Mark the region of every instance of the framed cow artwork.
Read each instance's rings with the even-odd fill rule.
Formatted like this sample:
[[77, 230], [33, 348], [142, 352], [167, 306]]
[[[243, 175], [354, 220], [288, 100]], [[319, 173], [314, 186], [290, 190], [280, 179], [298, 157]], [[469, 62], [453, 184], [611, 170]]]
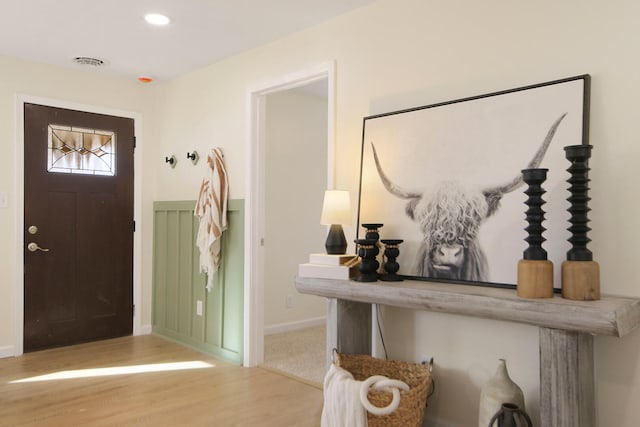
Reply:
[[574, 77], [414, 108], [364, 117], [363, 127], [357, 237], [364, 238], [366, 231], [362, 224], [384, 224], [378, 230], [381, 239], [400, 239], [399, 275], [408, 278], [515, 288], [518, 263], [527, 247], [526, 196], [521, 170], [529, 168], [548, 168], [542, 208], [545, 213], [543, 246], [554, 265], [555, 288], [560, 288], [560, 267], [569, 249], [568, 172], [569, 163], [565, 157], [564, 146], [589, 143], [589, 109], [590, 75]]

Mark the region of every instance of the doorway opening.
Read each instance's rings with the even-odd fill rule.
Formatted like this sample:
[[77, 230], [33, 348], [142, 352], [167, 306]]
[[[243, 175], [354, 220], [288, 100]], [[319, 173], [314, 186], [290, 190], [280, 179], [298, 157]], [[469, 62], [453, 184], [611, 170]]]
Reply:
[[[295, 289], [293, 278], [297, 272], [297, 266], [308, 258], [310, 251], [322, 249], [326, 230], [318, 223], [324, 190], [334, 186], [334, 62], [283, 77], [279, 80], [249, 90], [249, 128], [248, 147], [249, 161], [247, 187], [248, 216], [246, 225], [245, 264], [245, 319], [244, 366], [256, 366], [264, 362], [265, 332], [269, 334], [285, 332], [310, 326], [324, 325], [327, 308], [324, 299], [310, 297], [314, 302], [307, 301]], [[274, 124], [287, 118], [287, 110], [291, 120], [299, 113], [300, 99], [314, 99], [316, 113], [311, 114], [312, 119], [295, 119], [275, 130]], [[307, 126], [318, 126], [318, 117], [324, 130], [319, 140], [308, 137], [283, 135], [299, 125], [305, 133], [300, 121]], [[285, 265], [269, 270], [275, 261], [282, 261]], [[307, 309], [307, 304], [316, 305], [311, 311]], [[316, 129], [305, 132], [320, 133]], [[305, 185], [311, 186], [305, 193]]]
[[265, 176], [264, 315], [265, 335], [264, 366], [316, 383], [321, 383], [324, 376], [326, 339], [325, 327], [326, 305], [325, 299], [298, 293], [291, 278], [297, 270], [298, 264], [308, 262], [308, 254], [322, 250], [326, 231], [319, 221], [323, 195], [327, 185], [327, 166], [321, 159], [327, 159], [327, 79], [321, 79], [301, 86], [267, 95], [265, 105]]

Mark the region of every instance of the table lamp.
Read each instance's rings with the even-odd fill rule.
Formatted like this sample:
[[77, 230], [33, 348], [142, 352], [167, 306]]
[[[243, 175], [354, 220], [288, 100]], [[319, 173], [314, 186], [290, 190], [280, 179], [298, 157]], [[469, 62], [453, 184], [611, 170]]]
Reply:
[[321, 219], [320, 223], [324, 225], [330, 225], [330, 228], [325, 245], [327, 254], [346, 254], [347, 242], [343, 231], [342, 224], [351, 224], [351, 208], [349, 192], [342, 190], [325, 190]]

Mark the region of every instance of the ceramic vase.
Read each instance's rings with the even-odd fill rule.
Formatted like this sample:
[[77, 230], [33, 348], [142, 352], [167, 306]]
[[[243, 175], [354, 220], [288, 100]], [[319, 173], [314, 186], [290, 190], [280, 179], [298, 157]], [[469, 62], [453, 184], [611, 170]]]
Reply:
[[479, 410], [479, 416], [478, 427], [487, 427], [495, 414], [501, 410], [504, 403], [510, 403], [516, 405], [523, 411], [525, 410], [523, 391], [510, 377], [507, 370], [506, 361], [500, 358], [496, 372], [481, 390]]
[[511, 403], [504, 403], [499, 411], [491, 419], [488, 427], [534, 427], [531, 419], [527, 413], [516, 405]]

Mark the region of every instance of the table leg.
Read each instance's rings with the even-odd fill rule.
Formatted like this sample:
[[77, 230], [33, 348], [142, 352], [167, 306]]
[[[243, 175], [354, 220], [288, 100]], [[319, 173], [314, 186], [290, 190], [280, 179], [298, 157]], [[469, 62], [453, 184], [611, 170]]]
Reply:
[[594, 355], [593, 336], [588, 334], [540, 327], [539, 332], [540, 366], [540, 398], [541, 426], [550, 427], [595, 427]]
[[351, 354], [371, 354], [371, 348], [372, 308], [371, 304], [338, 299], [332, 298], [328, 298], [327, 327], [327, 352], [328, 360], [331, 360], [331, 352], [335, 348], [340, 352]]

